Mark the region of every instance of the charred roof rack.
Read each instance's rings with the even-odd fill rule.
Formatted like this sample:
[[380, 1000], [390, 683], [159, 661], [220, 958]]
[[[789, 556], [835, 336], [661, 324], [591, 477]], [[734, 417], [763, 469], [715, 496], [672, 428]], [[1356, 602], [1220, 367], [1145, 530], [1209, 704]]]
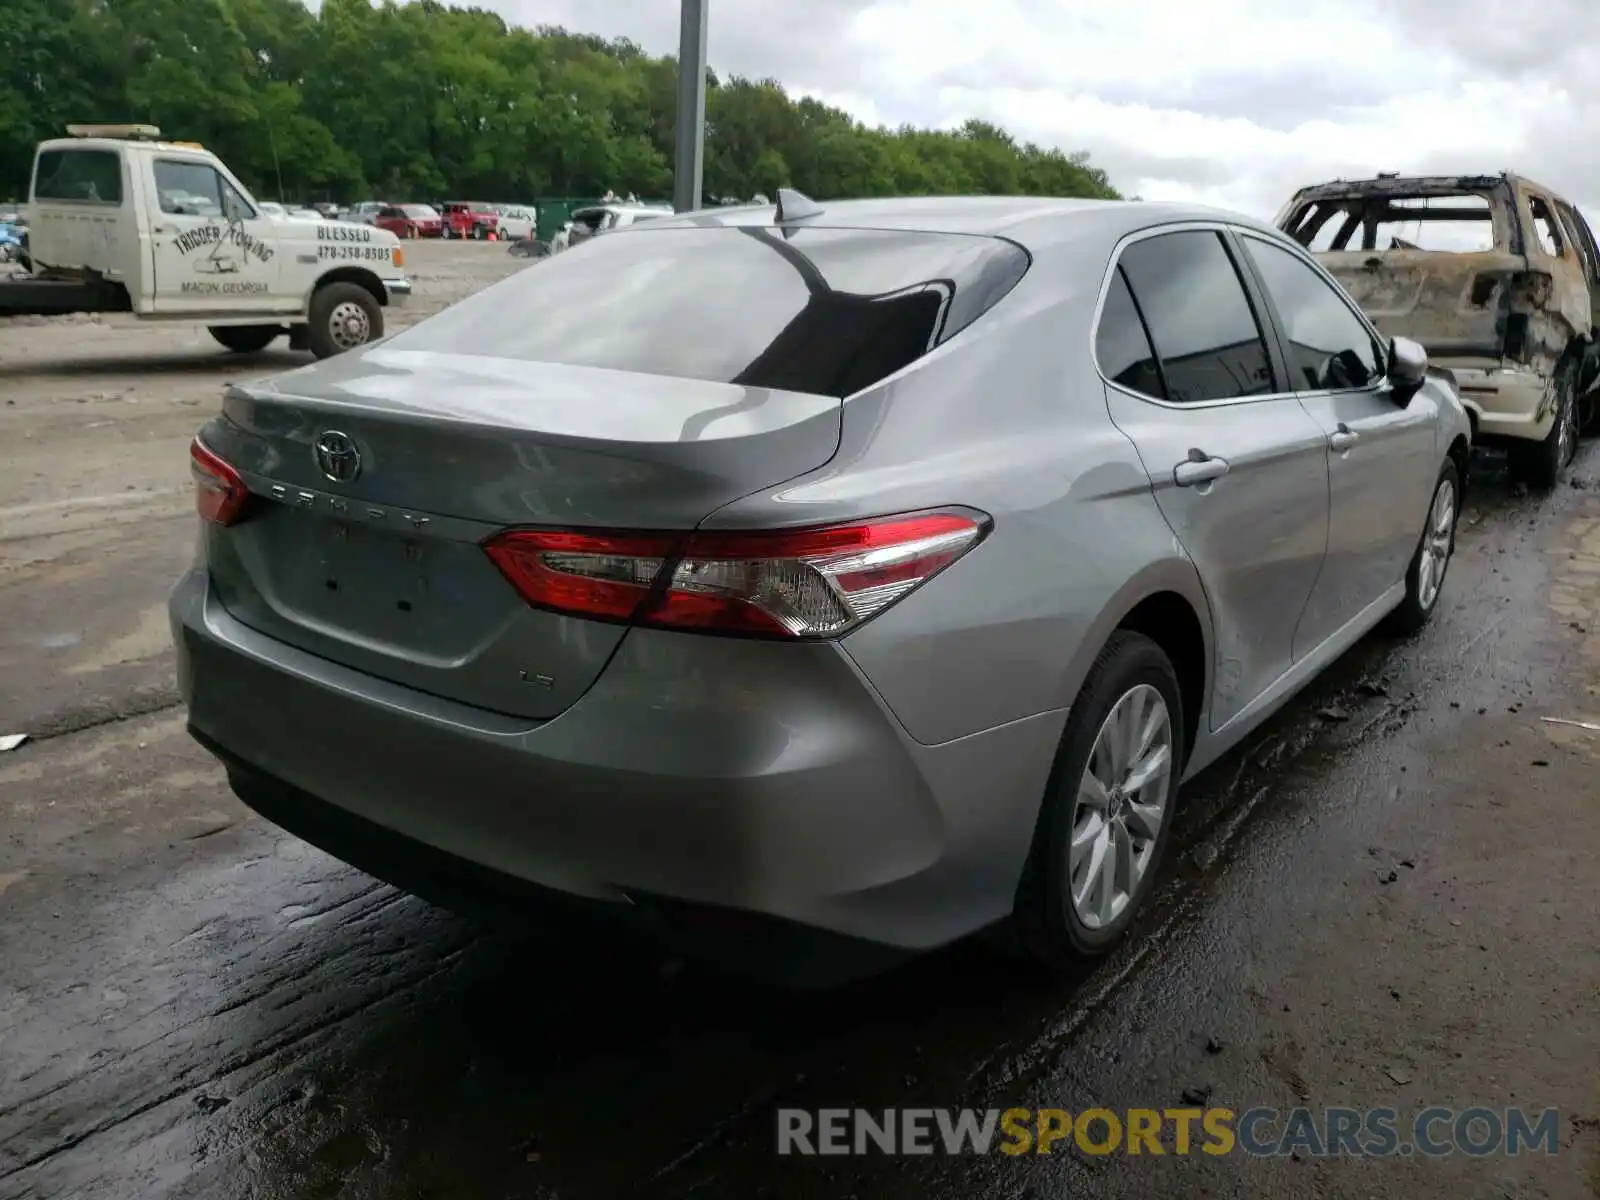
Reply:
[[821, 206], [797, 190], [786, 188], [779, 188], [777, 193], [775, 223], [781, 224], [789, 221], [815, 217], [823, 214], [824, 210]]

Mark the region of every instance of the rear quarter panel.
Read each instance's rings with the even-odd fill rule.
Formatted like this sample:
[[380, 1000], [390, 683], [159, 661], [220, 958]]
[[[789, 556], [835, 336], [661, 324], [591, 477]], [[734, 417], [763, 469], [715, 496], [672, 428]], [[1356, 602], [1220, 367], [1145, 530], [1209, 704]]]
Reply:
[[1040, 257], [1015, 291], [971, 327], [890, 382], [846, 401], [840, 452], [825, 468], [727, 506], [705, 522], [717, 528], [804, 524], [954, 505], [982, 510], [995, 522], [987, 538], [949, 569], [845, 639], [842, 644], [914, 739], [933, 745], [1046, 712], [1066, 713], [1097, 653], [1123, 616], [1147, 595], [1170, 590], [1187, 597], [1206, 627], [1209, 619], [1196, 573], [1152, 499], [1148, 477], [1131, 443], [1112, 425], [1089, 350], [1089, 324], [1112, 242], [1097, 251], [1063, 247]]

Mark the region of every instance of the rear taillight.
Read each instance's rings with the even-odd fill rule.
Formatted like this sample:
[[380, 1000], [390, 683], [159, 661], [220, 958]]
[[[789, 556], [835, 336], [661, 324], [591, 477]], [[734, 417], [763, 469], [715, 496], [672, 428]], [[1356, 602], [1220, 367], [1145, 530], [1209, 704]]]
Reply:
[[843, 634], [890, 606], [956, 560], [980, 540], [986, 528], [983, 520], [963, 513], [943, 512], [877, 519], [819, 528], [748, 533], [646, 534], [514, 530], [492, 537], [484, 548], [508, 580], [530, 604], [579, 616], [669, 628], [796, 638], [828, 637]]
[[196, 504], [198, 512], [205, 520], [228, 526], [241, 516], [249, 498], [250, 492], [236, 469], [209, 449], [197, 436], [191, 444], [191, 471], [196, 489]]

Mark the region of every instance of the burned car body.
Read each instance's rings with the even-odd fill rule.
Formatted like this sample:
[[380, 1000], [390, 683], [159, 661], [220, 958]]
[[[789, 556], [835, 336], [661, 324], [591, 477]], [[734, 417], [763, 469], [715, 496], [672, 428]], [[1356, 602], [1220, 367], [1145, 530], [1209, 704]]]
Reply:
[[1600, 250], [1584, 217], [1574, 206], [1539, 184], [1507, 172], [1499, 175], [1407, 177], [1386, 175], [1370, 180], [1333, 182], [1301, 189], [1280, 212], [1275, 224], [1318, 257], [1385, 335], [1414, 338], [1426, 347], [1431, 362], [1451, 370], [1474, 422], [1474, 439], [1502, 443], [1510, 453], [1512, 470], [1539, 485], [1550, 486], [1575, 453], [1579, 426], [1594, 423], [1590, 393], [1600, 372], [1600, 350], [1594, 338], [1594, 314], [1600, 310]]

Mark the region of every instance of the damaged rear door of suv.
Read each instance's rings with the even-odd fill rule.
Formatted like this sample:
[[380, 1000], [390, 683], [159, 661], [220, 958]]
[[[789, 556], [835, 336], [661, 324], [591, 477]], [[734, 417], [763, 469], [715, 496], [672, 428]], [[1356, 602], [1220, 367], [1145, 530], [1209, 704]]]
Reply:
[[1598, 367], [1591, 298], [1600, 294], [1600, 272], [1593, 236], [1576, 209], [1541, 186], [1511, 174], [1478, 176], [1399, 177], [1328, 183], [1300, 190], [1277, 216], [1277, 226], [1317, 256], [1386, 336], [1405, 335], [1426, 347], [1431, 363], [1451, 370], [1473, 421], [1475, 440], [1507, 449], [1511, 473], [1535, 487], [1551, 488], [1576, 453], [1584, 396], [1593, 388]]

